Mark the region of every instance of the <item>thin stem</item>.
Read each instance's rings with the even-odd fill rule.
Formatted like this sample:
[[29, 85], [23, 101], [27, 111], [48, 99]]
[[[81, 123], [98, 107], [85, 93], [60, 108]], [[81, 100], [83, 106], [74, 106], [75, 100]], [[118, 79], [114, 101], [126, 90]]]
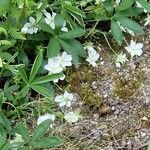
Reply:
[[8, 102], [4, 102], [4, 103], [13, 107], [16, 111], [19, 119], [21, 119], [20, 115], [16, 107], [12, 104]]
[[94, 30], [99, 22], [99, 19], [95, 24], [91, 31], [90, 31], [86, 37], [87, 38]]
[[103, 34], [104, 37], [109, 47], [114, 53], [116, 56], [117, 54], [113, 48], [111, 46], [106, 35], [107, 34]]

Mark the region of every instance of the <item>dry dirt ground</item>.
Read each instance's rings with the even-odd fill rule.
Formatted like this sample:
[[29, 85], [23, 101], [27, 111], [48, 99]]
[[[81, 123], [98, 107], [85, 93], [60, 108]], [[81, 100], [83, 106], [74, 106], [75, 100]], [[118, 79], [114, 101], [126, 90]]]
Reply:
[[[101, 56], [101, 59], [98, 63], [98, 68], [94, 69], [84, 64], [78, 69], [69, 71], [68, 82], [65, 88], [75, 93], [76, 100], [73, 102], [73, 107], [69, 109], [74, 111], [78, 110], [82, 114], [82, 118], [76, 123], [71, 125], [65, 124], [53, 130], [53, 134], [61, 136], [66, 137], [65, 144], [55, 149], [56, 150], [147, 150], [147, 143], [150, 142], [150, 31], [148, 28], [146, 31], [147, 35], [143, 37], [133, 37], [138, 42], [144, 42], [143, 55], [132, 60], [127, 62], [125, 65], [118, 69], [114, 64], [114, 59], [112, 53], [107, 46], [105, 48], [103, 43], [99, 43], [100, 39], [98, 37], [95, 43], [97, 46], [96, 48], [99, 52]], [[114, 45], [113, 48], [117, 51], [125, 51], [123, 47], [118, 47]]]

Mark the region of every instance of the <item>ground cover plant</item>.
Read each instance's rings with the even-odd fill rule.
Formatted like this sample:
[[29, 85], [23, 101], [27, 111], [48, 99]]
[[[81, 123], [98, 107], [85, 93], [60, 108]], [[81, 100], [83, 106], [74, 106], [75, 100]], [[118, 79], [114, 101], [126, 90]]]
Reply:
[[[84, 118], [79, 106], [74, 111], [73, 106], [80, 102], [95, 108], [103, 114], [110, 111], [108, 106], [104, 111], [101, 107], [107, 95], [103, 94], [99, 96], [92, 91], [90, 83], [96, 89], [94, 82], [97, 78], [103, 82], [101, 78], [101, 73], [97, 73], [95, 70], [104, 63], [102, 59], [103, 51], [98, 50], [96, 37], [100, 37], [98, 40], [106, 45], [109, 56], [114, 59], [111, 60], [116, 70], [126, 68], [130, 63], [130, 68], [138, 69], [136, 73], [132, 70], [129, 72], [124, 72], [129, 75], [125, 79], [120, 75], [115, 75], [115, 83], [113, 91], [116, 97], [124, 100], [133, 99], [133, 96], [141, 86], [144, 79], [143, 70], [135, 66], [133, 62], [138, 59], [143, 53], [144, 43], [140, 41], [140, 37], [144, 37], [146, 28], [150, 25], [150, 2], [145, 0], [72, 0], [68, 1], [62, 0], [1, 0], [0, 3], [0, 149], [4, 150], [15, 149], [42, 149], [59, 147], [63, 147], [68, 139], [64, 135], [51, 133], [54, 129], [59, 131], [59, 126], [63, 124], [72, 125]], [[75, 94], [77, 91], [83, 101], [78, 102]], [[150, 119], [146, 117], [142, 119], [149, 123]], [[31, 120], [37, 118], [33, 125]], [[107, 70], [105, 73], [111, 75]]]

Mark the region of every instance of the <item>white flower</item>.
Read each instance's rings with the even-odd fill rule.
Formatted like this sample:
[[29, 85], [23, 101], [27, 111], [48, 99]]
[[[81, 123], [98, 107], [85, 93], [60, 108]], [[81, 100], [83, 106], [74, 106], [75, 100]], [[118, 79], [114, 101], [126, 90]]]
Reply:
[[80, 113], [75, 112], [77, 113], [71, 112], [70, 112], [66, 114], [65, 113], [64, 118], [65, 120], [70, 123], [74, 123], [78, 121], [80, 117], [81, 118], [82, 117], [78, 114]]
[[14, 143], [23, 142], [22, 136], [21, 135], [16, 133], [15, 136], [15, 138], [14, 139], [10, 141], [10, 143]]
[[115, 61], [115, 63], [117, 67], [121, 67], [121, 64], [125, 63], [125, 62], [129, 60], [127, 58], [125, 53], [124, 55], [121, 51], [121, 53], [117, 55], [117, 57]]
[[[50, 13], [46, 12], [44, 13], [46, 17], [45, 19], [45, 23], [49, 25], [52, 29], [55, 29], [55, 16], [58, 15], [54, 12], [52, 12], [52, 16]], [[68, 28], [66, 26], [66, 22], [65, 20], [61, 29], [61, 31], [66, 32], [68, 32]]]
[[63, 76], [58, 79], [53, 80], [54, 83], [56, 83], [60, 80], [64, 80], [65, 79], [65, 75], [63, 73]]
[[68, 32], [68, 28], [66, 26], [66, 21], [64, 21], [63, 26], [61, 29], [61, 31], [66, 32]]
[[[136, 1], [136, 4], [138, 8], [143, 8], [144, 9], [144, 13], [147, 13], [147, 11], [140, 3]], [[145, 0], [146, 1], [148, 0]], [[144, 0], [143, 0], [143, 1], [144, 1]]]
[[146, 21], [144, 25], [145, 26], [150, 25], [150, 15], [148, 14], [147, 13], [147, 18], [143, 19]]
[[54, 19], [57, 14], [53, 12], [52, 11], [52, 16], [50, 13], [46, 12], [44, 13], [46, 17], [45, 19], [45, 23], [49, 25], [52, 29], [55, 29], [55, 20]]
[[71, 106], [71, 103], [73, 99], [73, 94], [72, 93], [68, 93], [66, 90], [65, 93], [63, 95], [59, 95], [55, 97], [55, 101], [58, 102], [60, 107], [66, 106], [69, 107]]
[[96, 61], [98, 60], [100, 56], [92, 46], [88, 45], [84, 48], [86, 48], [88, 52], [88, 56], [86, 60], [87, 62], [88, 60], [89, 64], [90, 64], [94, 67], [97, 67]]
[[120, 4], [121, 0], [116, 0], [115, 3], [116, 5], [114, 6], [118, 6]]
[[[48, 64], [44, 66], [44, 70], [45, 69], [49, 71], [49, 74], [54, 74], [62, 72], [63, 70], [64, 69], [68, 66], [72, 66], [72, 61], [71, 63], [72, 59], [72, 56], [67, 54], [66, 52], [63, 52], [62, 55], [59, 55], [55, 57], [51, 58], [48, 59]], [[63, 78], [59, 78], [63, 80], [64, 79], [64, 75]]]
[[42, 122], [49, 119], [50, 120], [53, 122], [55, 119], [55, 115], [53, 114], [44, 114], [46, 115], [39, 116], [39, 118], [37, 120], [37, 125], [41, 124]]
[[63, 52], [61, 56], [59, 57], [61, 66], [64, 68], [68, 66], [72, 66], [72, 61], [71, 63], [72, 59], [72, 56], [67, 54], [66, 52]]
[[43, 4], [44, 3], [40, 2], [37, 4], [37, 8], [40, 9]]
[[0, 58], [0, 68], [4, 67], [3, 66], [3, 62], [1, 56]]
[[58, 55], [57, 57], [51, 58], [48, 59], [48, 64], [44, 66], [44, 70], [45, 69], [49, 71], [49, 74], [54, 74], [59, 73], [63, 71], [63, 69], [60, 63], [60, 59]]
[[105, 0], [95, 0], [95, 5], [97, 5], [101, 3], [107, 1]]
[[135, 43], [132, 39], [131, 42], [129, 46], [125, 47], [125, 48], [128, 52], [129, 54], [130, 52], [131, 58], [137, 55], [138, 56], [142, 55], [143, 51], [142, 52], [143, 43]]
[[30, 17], [29, 20], [29, 22], [25, 23], [22, 29], [21, 28], [21, 32], [25, 34], [29, 33], [30, 34], [37, 33], [38, 31], [38, 27], [36, 25], [36, 20], [32, 17]]

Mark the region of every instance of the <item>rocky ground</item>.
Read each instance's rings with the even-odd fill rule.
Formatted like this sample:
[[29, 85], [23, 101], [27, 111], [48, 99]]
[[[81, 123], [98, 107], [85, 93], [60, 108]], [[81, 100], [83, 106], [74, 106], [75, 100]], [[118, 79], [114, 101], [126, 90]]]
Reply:
[[[79, 69], [71, 71], [68, 77], [68, 82], [66, 86], [67, 89], [75, 93], [76, 101], [74, 101], [73, 108], [69, 109], [80, 111], [82, 115], [82, 119], [78, 122], [71, 125], [65, 124], [53, 131], [54, 134], [61, 136], [66, 137], [65, 145], [56, 149], [75, 150], [147, 150], [147, 143], [150, 142], [150, 82], [150, 41], [149, 32], [148, 28], [146, 32], [148, 34], [143, 37], [134, 37], [139, 42], [144, 42], [143, 55], [127, 62], [125, 65], [118, 69], [114, 64], [114, 59], [112, 53], [107, 46], [105, 48], [103, 43], [96, 42], [97, 48], [95, 49], [99, 50], [101, 56], [101, 60], [98, 64], [98, 68], [94, 69], [93, 68], [83, 64]], [[122, 51], [124, 48], [112, 46], [117, 51]], [[99, 39], [95, 40], [99, 42]]]

